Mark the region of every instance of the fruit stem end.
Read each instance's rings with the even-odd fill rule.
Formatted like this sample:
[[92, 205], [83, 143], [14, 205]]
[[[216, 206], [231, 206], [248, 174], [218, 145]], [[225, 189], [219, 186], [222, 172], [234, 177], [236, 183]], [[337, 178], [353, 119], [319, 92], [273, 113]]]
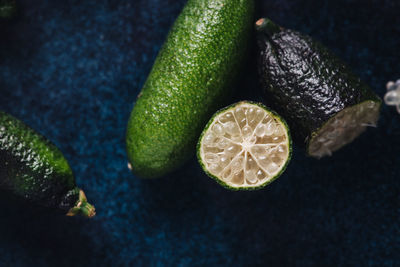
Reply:
[[274, 34], [279, 32], [282, 31], [283, 28], [271, 21], [270, 19], [266, 18], [262, 18], [258, 20], [257, 20], [255, 24], [255, 27], [258, 32], [265, 33], [270, 36], [274, 35]]
[[70, 209], [66, 215], [69, 216], [82, 215], [83, 217], [90, 218], [94, 217], [96, 215], [95, 208], [94, 206], [87, 202], [87, 199], [85, 194], [83, 190], [80, 190], [79, 195], [79, 199], [77, 203], [74, 207]]

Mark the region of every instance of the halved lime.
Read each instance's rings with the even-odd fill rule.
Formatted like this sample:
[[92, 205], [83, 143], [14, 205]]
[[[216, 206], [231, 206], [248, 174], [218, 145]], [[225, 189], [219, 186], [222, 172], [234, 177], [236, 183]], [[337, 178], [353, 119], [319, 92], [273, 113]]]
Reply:
[[245, 101], [243, 101], [227, 107], [217, 112], [211, 119], [206, 126], [199, 140], [197, 148], [197, 155], [200, 163], [206, 173], [222, 185], [230, 189], [238, 190], [255, 189], [265, 186], [281, 175], [286, 167], [291, 157], [291, 139], [288, 127], [285, 121], [275, 113], [269, 110], [262, 104]]

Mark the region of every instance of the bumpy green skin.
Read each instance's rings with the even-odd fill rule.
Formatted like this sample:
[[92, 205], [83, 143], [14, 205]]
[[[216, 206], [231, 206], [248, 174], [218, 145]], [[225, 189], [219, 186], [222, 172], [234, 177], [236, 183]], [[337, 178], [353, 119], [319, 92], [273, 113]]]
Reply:
[[0, 18], [9, 18], [13, 16], [16, 10], [16, 4], [15, 0], [0, 0]]
[[273, 106], [287, 121], [292, 130], [294, 140], [307, 145], [312, 136], [333, 116], [345, 108], [370, 100], [380, 103], [381, 101], [369, 87], [353, 74], [348, 66], [321, 44], [309, 37], [297, 32], [279, 27], [268, 19], [257, 21], [256, 28], [259, 51], [259, 72], [266, 102]]
[[20, 121], [12, 116], [0, 111], [0, 191], [12, 194], [30, 203], [47, 208], [62, 212], [65, 214], [79, 202], [79, 193], [80, 189], [75, 186], [73, 174], [65, 158], [55, 145]]
[[177, 168], [194, 154], [196, 142], [205, 124], [212, 114], [223, 105], [230, 96], [243, 61], [246, 55], [253, 21], [253, 13], [254, 5], [253, 0], [189, 0], [173, 26], [161, 50], [138, 98], [130, 117], [127, 130], [127, 153], [134, 173], [141, 177], [159, 177]]
[[[225, 188], [234, 191], [250, 191], [262, 189], [274, 181], [281, 176], [286, 169], [291, 159], [292, 155], [292, 140], [290, 130], [288, 125], [284, 119], [278, 114], [274, 111], [269, 109], [261, 103], [246, 100], [236, 103], [230, 105], [217, 111], [210, 119], [202, 132], [197, 144], [196, 154], [199, 163], [205, 173], [219, 184]], [[288, 140], [288, 156], [287, 160], [281, 170], [273, 177], [264, 183], [258, 186], [248, 187], [233, 187], [226, 183], [222, 180], [208, 171], [206, 167], [201, 158], [201, 143], [203, 138], [207, 131], [214, 121], [215, 117], [222, 113], [223, 113], [230, 109], [234, 110], [236, 106], [244, 103], [253, 104], [258, 106], [265, 110], [269, 114], [283, 124], [287, 132]]]

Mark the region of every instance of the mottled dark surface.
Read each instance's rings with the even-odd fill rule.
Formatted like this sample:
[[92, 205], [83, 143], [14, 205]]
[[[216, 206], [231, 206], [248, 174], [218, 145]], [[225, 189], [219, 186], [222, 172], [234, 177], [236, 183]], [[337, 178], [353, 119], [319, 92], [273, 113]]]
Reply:
[[[282, 28], [266, 18], [261, 25], [257, 26], [256, 32], [258, 49], [258, 71], [265, 96], [265, 101], [275, 109], [286, 119], [291, 129], [293, 138], [299, 145], [307, 143], [307, 147], [315, 142], [316, 136], [328, 121], [344, 109], [370, 100], [375, 101], [370, 117], [375, 117], [381, 101], [358, 76], [354, 74], [351, 68], [324, 46], [311, 37], [289, 29]], [[352, 131], [357, 132], [353, 127]]]
[[[15, 20], [0, 26], [0, 108], [16, 116], [45, 135], [58, 145], [70, 162], [80, 185], [97, 208], [99, 214], [92, 220], [29, 214], [20, 210], [2, 198], [0, 224], [0, 266], [75, 266], [162, 265], [286, 266], [336, 266], [340, 265], [367, 266], [394, 266], [400, 263], [400, 117], [393, 108], [384, 107], [378, 128], [370, 130], [350, 145], [328, 158], [317, 160], [305, 157], [302, 150], [295, 147], [293, 158], [285, 174], [265, 189], [257, 192], [229, 192], [204, 175], [195, 160], [170, 176], [157, 180], [141, 180], [131, 175], [126, 166], [124, 136], [127, 120], [137, 94], [141, 88], [169, 28], [186, 1], [159, 0], [115, 1], [110, 0], [64, 1], [20, 0], [20, 14]], [[400, 20], [398, 14], [400, 2], [379, 0], [352, 0], [292, 1], [259, 1], [259, 13], [286, 27], [309, 34], [318, 39], [346, 61], [380, 96], [384, 94], [386, 81], [400, 78]], [[250, 63], [238, 98], [250, 98], [249, 91], [259, 90]]]

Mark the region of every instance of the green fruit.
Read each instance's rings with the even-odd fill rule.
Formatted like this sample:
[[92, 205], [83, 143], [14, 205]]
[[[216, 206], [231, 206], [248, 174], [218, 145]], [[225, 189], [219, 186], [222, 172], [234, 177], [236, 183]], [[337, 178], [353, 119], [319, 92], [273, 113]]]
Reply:
[[349, 67], [334, 55], [326, 48], [311, 38], [294, 31], [282, 28], [267, 19], [260, 19], [256, 23], [259, 51], [259, 71], [266, 99], [287, 121], [291, 129], [295, 140], [306, 145], [307, 153], [312, 156], [319, 158], [328, 155], [351, 142], [365, 130], [366, 126], [375, 126], [379, 116], [381, 101], [372, 90], [355, 75], [351, 71]]
[[16, 4], [15, 0], [0, 0], [0, 18], [8, 18], [12, 17], [15, 12], [16, 8]]
[[269, 110], [262, 104], [245, 101], [243, 101], [219, 110], [209, 121], [200, 137], [197, 148], [197, 156], [200, 164], [205, 172], [223, 186], [229, 189], [236, 190], [248, 190], [261, 188], [269, 184], [281, 175], [290, 161], [292, 149], [291, 140], [289, 129], [285, 121], [277, 114]]
[[83, 191], [76, 187], [72, 171], [60, 150], [43, 136], [37, 133], [22, 122], [10, 115], [0, 111], [0, 190], [4, 193], [8, 193], [33, 205], [44, 207], [55, 211], [59, 211], [71, 216], [77, 214], [81, 214], [86, 217], [93, 217], [95, 213], [94, 207], [87, 202]]
[[237, 77], [246, 54], [253, 22], [253, 0], [189, 0], [173, 26], [159, 54], [139, 96], [131, 114], [127, 129], [127, 152], [132, 171], [140, 177], [159, 177], [176, 169], [194, 154], [196, 142], [205, 124], [212, 114], [230, 98]]

